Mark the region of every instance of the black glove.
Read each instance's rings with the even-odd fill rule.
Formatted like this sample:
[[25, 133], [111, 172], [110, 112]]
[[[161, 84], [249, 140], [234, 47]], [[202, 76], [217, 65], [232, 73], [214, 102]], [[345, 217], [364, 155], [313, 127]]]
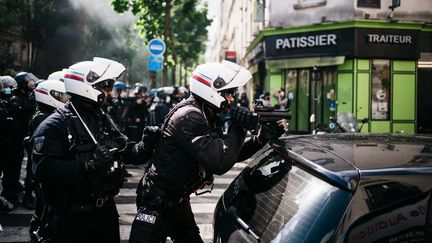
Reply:
[[96, 160], [102, 163], [109, 163], [112, 161], [112, 157], [110, 152], [108, 148], [104, 145], [97, 145], [96, 149], [95, 149], [94, 153]]
[[114, 160], [113, 159], [110, 152], [106, 146], [104, 145], [97, 145], [95, 151], [93, 152], [93, 156], [88, 157], [88, 156], [77, 154], [77, 160], [85, 161], [84, 162], [84, 164], [87, 171], [97, 171], [95, 170], [103, 171], [107, 170], [111, 167], [110, 163]]
[[84, 164], [87, 171], [106, 170], [108, 170], [110, 166], [110, 164], [108, 164], [112, 161], [112, 157], [111, 154], [106, 146], [102, 145], [97, 145], [97, 146], [94, 152], [94, 159], [84, 159]]
[[258, 138], [261, 143], [266, 143], [270, 140], [279, 138], [285, 131], [283, 125], [280, 125], [276, 122], [270, 122], [262, 124], [261, 128], [259, 132]]
[[153, 150], [155, 147], [161, 135], [161, 129], [157, 126], [146, 126], [143, 130], [142, 142], [144, 143], [144, 149], [148, 151]]
[[235, 107], [231, 109], [231, 118], [234, 124], [237, 124], [247, 130], [251, 130], [256, 129], [257, 126], [258, 116], [256, 115], [248, 109], [244, 107]]
[[108, 170], [108, 165], [107, 163], [99, 162], [101, 161], [90, 159], [92, 160], [84, 161], [85, 169], [90, 172], [93, 171], [104, 171]]

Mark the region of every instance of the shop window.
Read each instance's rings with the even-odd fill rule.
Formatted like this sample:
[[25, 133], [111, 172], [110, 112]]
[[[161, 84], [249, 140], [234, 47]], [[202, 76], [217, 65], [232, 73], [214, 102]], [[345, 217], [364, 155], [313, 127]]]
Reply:
[[361, 7], [376, 8], [380, 8], [380, 1], [382, 0], [357, 0], [357, 7]]
[[390, 83], [391, 85], [390, 75], [390, 60], [373, 60], [372, 63], [372, 90], [371, 94], [372, 114], [371, 118], [374, 120], [390, 120], [390, 100], [391, 90]]

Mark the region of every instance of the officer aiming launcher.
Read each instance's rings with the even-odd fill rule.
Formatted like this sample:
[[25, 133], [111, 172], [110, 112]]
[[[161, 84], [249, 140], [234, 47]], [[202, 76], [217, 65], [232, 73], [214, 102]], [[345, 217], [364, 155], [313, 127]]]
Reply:
[[[245, 120], [251, 120], [250, 124], [247, 124], [247, 129], [251, 131], [255, 135], [257, 134], [262, 124], [269, 123], [274, 123], [280, 120], [286, 119], [289, 120], [291, 119], [291, 113], [289, 109], [277, 109], [273, 107], [269, 106], [264, 106], [262, 100], [255, 100], [253, 109], [252, 113], [250, 113], [252, 117], [250, 119], [248, 118]], [[235, 116], [240, 116], [247, 113], [238, 112], [241, 108], [237, 107], [232, 109], [231, 113], [231, 117], [235, 119], [240, 119], [237, 117]]]
[[257, 117], [258, 117], [257, 121], [258, 123], [269, 122], [277, 121], [283, 119], [291, 120], [291, 113], [289, 109], [275, 109], [274, 107], [268, 106], [264, 106], [262, 101], [260, 100], [255, 100], [254, 108], [254, 112], [257, 113]]

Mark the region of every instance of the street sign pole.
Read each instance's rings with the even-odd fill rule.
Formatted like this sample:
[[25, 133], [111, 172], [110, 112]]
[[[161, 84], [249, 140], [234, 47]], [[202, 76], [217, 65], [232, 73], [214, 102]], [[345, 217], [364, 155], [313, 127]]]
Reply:
[[157, 86], [157, 82], [156, 78], [157, 76], [157, 72], [161, 72], [163, 65], [163, 54], [165, 53], [166, 47], [166, 46], [163, 40], [159, 38], [155, 38], [151, 40], [150, 40], [148, 44], [148, 51], [150, 55], [147, 62], [147, 68], [149, 72], [149, 76], [152, 88], [156, 87]]

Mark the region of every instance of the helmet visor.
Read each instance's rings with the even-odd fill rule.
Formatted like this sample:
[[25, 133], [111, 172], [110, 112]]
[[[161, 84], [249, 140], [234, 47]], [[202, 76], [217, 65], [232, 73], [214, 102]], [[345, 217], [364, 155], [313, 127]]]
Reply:
[[226, 96], [230, 96], [234, 98], [234, 100], [237, 96], [237, 94], [238, 88], [233, 88], [229, 89], [223, 90], [219, 92], [221, 96], [226, 97]]
[[102, 91], [111, 92], [113, 85], [115, 81], [111, 79], [107, 79], [109, 80], [105, 80], [92, 85], [93, 88], [97, 90]]
[[213, 83], [213, 88], [217, 90], [231, 89], [231, 88], [244, 86], [248, 80], [252, 77], [249, 71], [246, 70], [246, 69], [239, 65], [235, 63], [224, 60], [221, 63], [223, 67], [220, 73]]
[[64, 92], [59, 91], [55, 90], [51, 90], [50, 93], [51, 96], [58, 101], [63, 102], [61, 103], [66, 103], [68, 99], [68, 95]]
[[39, 79], [31, 73], [28, 73], [25, 77], [25, 81], [27, 85], [27, 87], [31, 90], [32, 90], [36, 87], [36, 83], [39, 82]]

